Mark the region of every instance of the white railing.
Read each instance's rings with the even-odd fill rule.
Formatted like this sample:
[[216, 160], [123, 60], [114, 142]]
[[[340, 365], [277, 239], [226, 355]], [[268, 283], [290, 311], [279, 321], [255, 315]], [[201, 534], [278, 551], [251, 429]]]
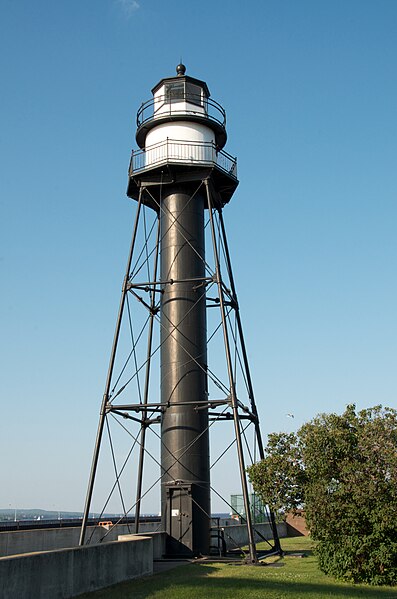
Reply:
[[132, 151], [129, 173], [131, 176], [137, 172], [163, 164], [177, 164], [204, 165], [215, 166], [226, 172], [237, 179], [237, 160], [233, 157], [223, 150], [217, 150], [214, 142], [192, 142], [181, 140], [167, 139], [166, 140], [146, 147], [144, 150]]

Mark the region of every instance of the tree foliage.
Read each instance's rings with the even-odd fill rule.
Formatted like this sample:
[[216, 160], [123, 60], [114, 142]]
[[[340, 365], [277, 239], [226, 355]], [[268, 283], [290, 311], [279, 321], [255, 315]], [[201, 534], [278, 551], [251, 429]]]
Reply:
[[250, 467], [249, 474], [255, 491], [272, 509], [290, 511], [302, 506], [305, 510], [307, 523], [313, 538], [318, 541], [318, 554], [320, 567], [325, 572], [344, 579], [375, 584], [397, 584], [397, 411], [379, 406], [357, 412], [354, 405], [349, 405], [342, 415], [332, 414], [321, 414], [301, 427], [297, 434], [270, 434], [264, 461]]
[[248, 468], [248, 473], [256, 494], [275, 512], [280, 511], [294, 511], [303, 501], [304, 497], [305, 477], [300, 446], [296, 433], [273, 433], [268, 436], [268, 442], [266, 450], [267, 455], [264, 460], [255, 464]]

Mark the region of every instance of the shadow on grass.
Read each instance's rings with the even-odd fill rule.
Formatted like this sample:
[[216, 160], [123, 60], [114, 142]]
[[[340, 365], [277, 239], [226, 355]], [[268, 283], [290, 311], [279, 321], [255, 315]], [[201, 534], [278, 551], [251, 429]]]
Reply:
[[332, 597], [352, 599], [397, 599], [397, 587], [395, 592], [381, 587], [357, 587], [335, 583], [326, 584], [283, 580], [275, 581], [270, 578], [264, 577], [260, 580], [254, 578], [234, 575], [217, 577], [209, 575], [219, 572], [220, 568], [214, 565], [201, 564], [195, 565], [181, 567], [146, 578], [123, 583], [103, 590], [81, 596], [80, 599], [97, 599], [101, 598], [112, 599], [144, 599], [158, 593], [161, 596], [181, 598], [189, 597], [191, 599], [213, 597], [223, 598], [242, 597], [262, 597], [290, 599], [300, 599], [306, 597], [310, 599], [320, 599], [324, 597]]
[[301, 549], [293, 550], [283, 550], [283, 553], [285, 557], [290, 557], [299, 556], [303, 555], [303, 557], [307, 557], [315, 555], [315, 554], [314, 550], [308, 549], [304, 548], [306, 549], [299, 550]]

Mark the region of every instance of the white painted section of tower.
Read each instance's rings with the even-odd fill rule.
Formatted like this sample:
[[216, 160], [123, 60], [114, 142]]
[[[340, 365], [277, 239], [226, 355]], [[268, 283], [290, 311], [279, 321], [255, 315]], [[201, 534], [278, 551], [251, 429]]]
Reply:
[[[183, 79], [179, 81], [175, 78], [172, 82], [164, 84], [155, 91], [153, 98], [153, 113], [152, 118], [154, 122], [159, 119], [159, 124], [151, 128], [146, 134], [144, 157], [139, 168], [166, 163], [182, 163], [217, 164], [215, 133], [211, 127], [199, 122], [195, 122], [189, 119], [194, 116], [207, 117], [207, 96], [202, 87]], [[178, 120], [161, 122], [166, 116], [178, 116]], [[186, 121], [179, 118], [186, 116]]]
[[176, 163], [216, 163], [215, 135], [213, 131], [208, 127], [200, 123], [178, 121], [160, 124], [149, 131], [145, 141], [145, 167], [165, 161]]
[[215, 136], [214, 131], [205, 125], [198, 123], [179, 121], [160, 124], [149, 131], [146, 137], [145, 143], [145, 147], [165, 141], [167, 138], [170, 139], [191, 142], [198, 142], [215, 143]]

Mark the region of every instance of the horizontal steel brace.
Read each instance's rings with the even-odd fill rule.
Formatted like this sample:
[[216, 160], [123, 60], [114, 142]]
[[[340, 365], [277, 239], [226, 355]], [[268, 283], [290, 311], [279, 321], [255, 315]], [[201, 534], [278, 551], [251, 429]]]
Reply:
[[[211, 422], [215, 422], [226, 421], [230, 422], [233, 420], [233, 416], [227, 417], [227, 418], [220, 416], [222, 415], [213, 416], [209, 415], [209, 421]], [[253, 420], [248, 417], [240, 417], [239, 420]]]
[[112, 412], [113, 412], [119, 416], [120, 416], [126, 419], [132, 420], [140, 424], [142, 424], [142, 420], [132, 416], [126, 412], [122, 412], [117, 410], [112, 410]]
[[127, 283], [127, 291], [133, 288], [147, 290], [144, 288], [148, 288], [154, 286], [170, 284], [170, 285], [178, 283], [187, 283], [214, 282], [214, 276], [208, 277], [189, 278], [181, 279], [171, 279], [163, 281], [159, 280], [152, 282], [144, 282], [133, 284], [135, 283]]
[[200, 407], [207, 408], [229, 404], [230, 404], [230, 399], [223, 400], [213, 400], [196, 402], [192, 402], [158, 403], [136, 404], [115, 405], [111, 404], [107, 404], [105, 410], [107, 412], [111, 412], [119, 410], [138, 412], [147, 411], [160, 411], [173, 406], [190, 406], [200, 408]]
[[[116, 409], [113, 409], [112, 412], [126, 419], [133, 420], [141, 425], [148, 426], [161, 423], [161, 418], [159, 417], [150, 419], [150, 418], [141, 420], [132, 416], [127, 412]], [[229, 421], [233, 420], [233, 413], [216, 413], [212, 412], [208, 413], [209, 421], [221, 421], [219, 420]], [[255, 416], [249, 415], [239, 415], [239, 420], [246, 420], [255, 421]], [[151, 409], [150, 411], [156, 411]]]
[[153, 424], [160, 424], [161, 422], [161, 418], [159, 417], [151, 419], [146, 419], [144, 422], [145, 426], [149, 426]]

